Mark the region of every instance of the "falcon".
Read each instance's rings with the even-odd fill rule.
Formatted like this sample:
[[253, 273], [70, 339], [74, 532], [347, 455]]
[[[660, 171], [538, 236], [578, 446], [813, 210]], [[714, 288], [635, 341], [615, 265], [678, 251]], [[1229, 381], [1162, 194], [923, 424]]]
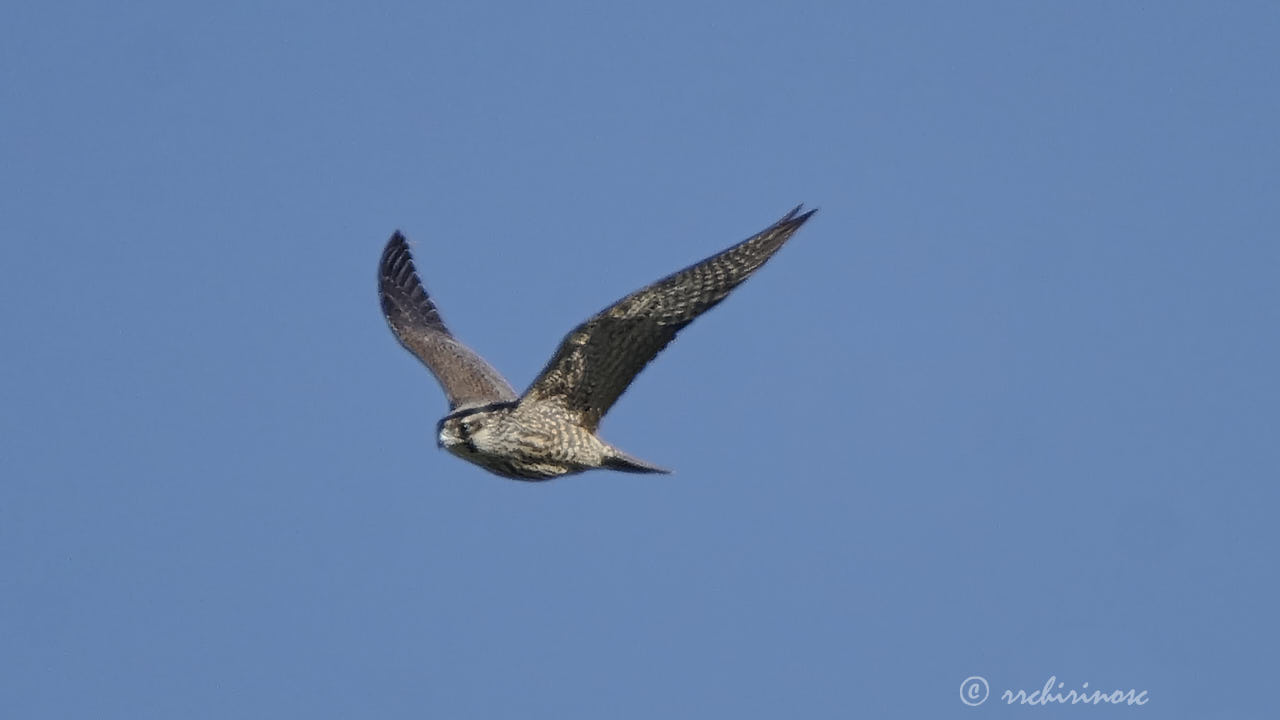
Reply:
[[596, 431], [602, 418], [637, 375], [685, 326], [726, 298], [730, 292], [758, 270], [816, 211], [797, 206], [774, 224], [746, 240], [630, 294], [580, 324], [566, 335], [556, 352], [523, 395], [518, 395], [498, 371], [451, 333], [420, 280], [406, 238], [397, 230], [384, 248], [379, 267], [379, 292], [382, 311], [399, 342], [428, 368], [443, 389], [451, 411], [437, 425], [438, 446], [499, 476], [535, 482], [594, 469], [606, 469], [637, 473], [671, 472], [632, 456], [599, 438]]

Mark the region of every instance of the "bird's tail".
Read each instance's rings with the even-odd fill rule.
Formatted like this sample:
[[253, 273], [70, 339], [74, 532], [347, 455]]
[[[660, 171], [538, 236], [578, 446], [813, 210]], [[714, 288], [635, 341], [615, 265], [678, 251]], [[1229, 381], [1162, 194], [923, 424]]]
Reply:
[[626, 472], [639, 473], [656, 473], [668, 474], [672, 472], [634, 457], [616, 448], [610, 447], [609, 455], [603, 461], [604, 468]]

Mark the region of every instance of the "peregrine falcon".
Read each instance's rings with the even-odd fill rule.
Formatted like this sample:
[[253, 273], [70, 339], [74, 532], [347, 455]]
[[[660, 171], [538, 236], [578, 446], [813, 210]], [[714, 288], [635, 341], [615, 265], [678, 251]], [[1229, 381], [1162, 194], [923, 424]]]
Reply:
[[552, 358], [522, 396], [488, 363], [452, 335], [419, 279], [406, 240], [397, 230], [384, 248], [379, 267], [379, 292], [383, 313], [397, 340], [431, 370], [447, 397], [450, 411], [437, 425], [438, 446], [497, 475], [520, 480], [537, 481], [599, 468], [639, 473], [670, 472], [632, 456], [598, 438], [596, 432], [601, 419], [637, 375], [689, 322], [719, 303], [766, 262], [816, 210], [803, 211], [799, 205], [774, 224], [742, 242], [626, 296], [569, 331]]

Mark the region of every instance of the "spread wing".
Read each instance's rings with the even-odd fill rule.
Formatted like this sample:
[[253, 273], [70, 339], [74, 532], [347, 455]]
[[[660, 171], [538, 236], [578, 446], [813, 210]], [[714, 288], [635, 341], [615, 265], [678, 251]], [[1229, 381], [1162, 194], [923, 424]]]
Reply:
[[799, 205], [779, 221], [753, 237], [633, 293], [579, 325], [565, 337], [554, 356], [525, 394], [521, 402], [556, 402], [578, 415], [579, 423], [594, 432], [600, 420], [637, 375], [688, 323], [720, 302], [768, 260], [816, 210], [802, 213]]
[[451, 410], [461, 407], [516, 400], [517, 396], [510, 384], [487, 362], [451, 334], [418, 278], [409, 248], [403, 235], [398, 231], [392, 235], [382, 255], [379, 268], [379, 292], [382, 310], [390, 327], [402, 345], [421, 360], [434, 375], [446, 394]]

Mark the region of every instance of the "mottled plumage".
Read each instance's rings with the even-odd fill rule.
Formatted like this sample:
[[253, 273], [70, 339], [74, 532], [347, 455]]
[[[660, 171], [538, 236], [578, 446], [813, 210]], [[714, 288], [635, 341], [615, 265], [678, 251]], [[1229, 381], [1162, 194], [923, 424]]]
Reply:
[[438, 445], [497, 474], [517, 479], [538, 480], [599, 468], [638, 472], [669, 472], [628, 455], [596, 437], [600, 420], [641, 370], [690, 322], [717, 304], [765, 263], [815, 211], [798, 207], [761, 233], [631, 294], [582, 323], [566, 336], [560, 347], [523, 396], [518, 397], [509, 383], [491, 366], [452, 335], [419, 280], [405, 238], [397, 231], [387, 244], [380, 263], [379, 286], [382, 309], [398, 340], [432, 371], [445, 392], [451, 412], [438, 423]]

